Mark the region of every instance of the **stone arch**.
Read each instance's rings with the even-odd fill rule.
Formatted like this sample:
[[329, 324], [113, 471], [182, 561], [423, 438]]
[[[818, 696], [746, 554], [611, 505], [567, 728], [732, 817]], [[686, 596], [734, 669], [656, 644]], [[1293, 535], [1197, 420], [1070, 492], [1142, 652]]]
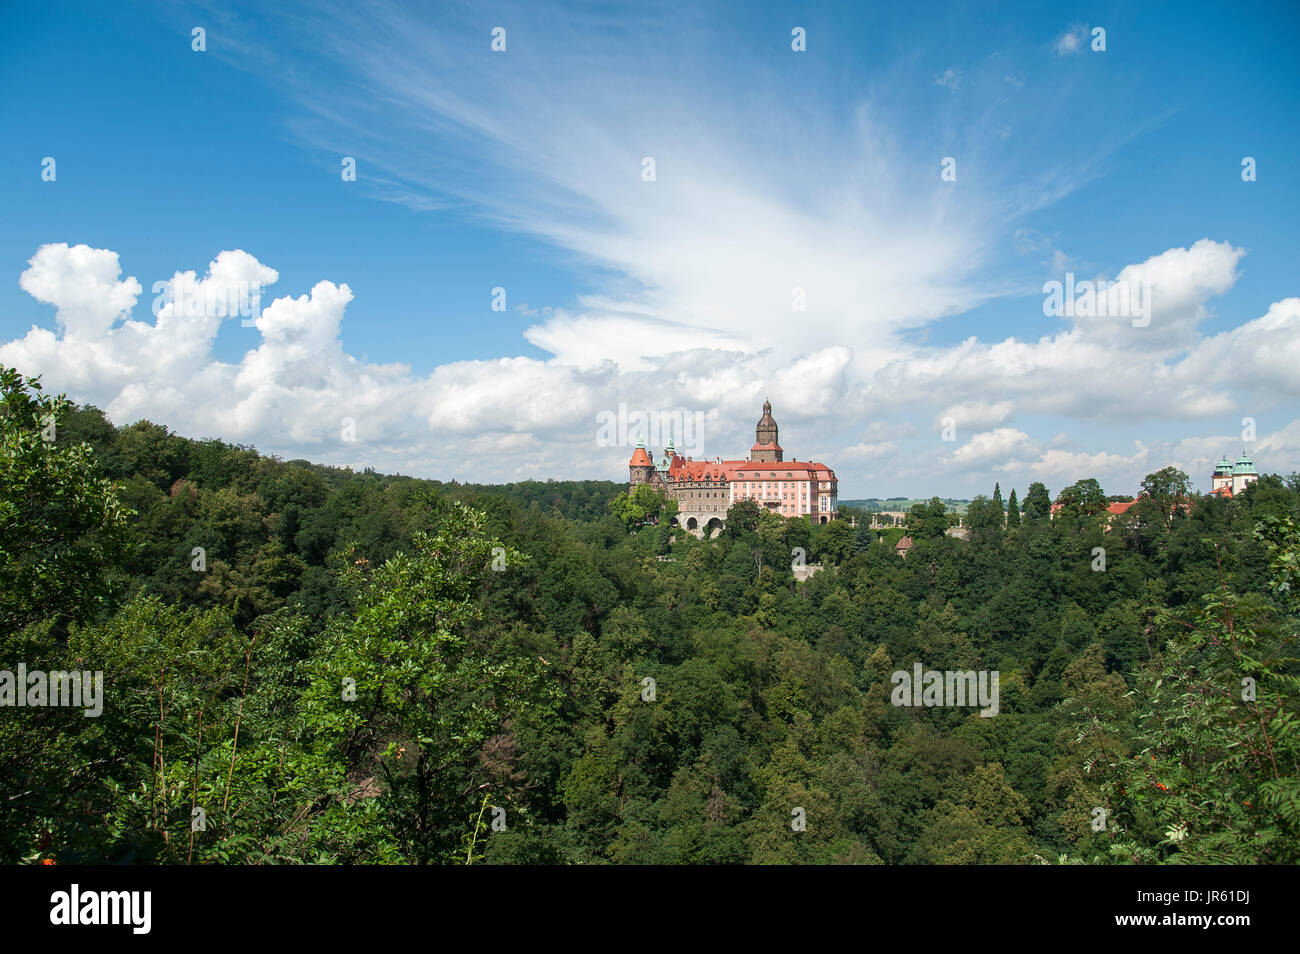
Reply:
[[824, 515], [822, 515], [819, 520], [820, 524], [826, 524], [828, 518]]
[[693, 515], [687, 519], [686, 528], [693, 531], [698, 529], [698, 523], [697, 519]]

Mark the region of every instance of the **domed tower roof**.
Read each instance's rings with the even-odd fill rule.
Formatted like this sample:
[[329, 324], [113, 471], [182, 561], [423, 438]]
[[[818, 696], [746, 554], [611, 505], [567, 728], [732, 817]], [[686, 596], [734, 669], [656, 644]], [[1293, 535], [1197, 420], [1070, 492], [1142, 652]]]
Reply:
[[1233, 464], [1224, 456], [1216, 464], [1214, 470], [1215, 475], [1222, 475], [1231, 474]]
[[751, 450], [751, 460], [762, 462], [782, 462], [783, 453], [779, 445], [778, 436], [778, 426], [771, 414], [771, 402], [765, 400], [763, 407], [763, 414], [756, 427], [756, 438], [755, 443]]
[[770, 401], [765, 400], [763, 407], [763, 414], [756, 427], [756, 444], [778, 443], [778, 426], [771, 414], [771, 406]]
[[1232, 471], [1235, 474], [1255, 475], [1257, 472], [1251, 458], [1243, 453], [1238, 459]]
[[642, 466], [647, 467], [654, 466], [646, 450], [643, 441], [639, 441], [629, 462], [629, 466], [634, 467]]

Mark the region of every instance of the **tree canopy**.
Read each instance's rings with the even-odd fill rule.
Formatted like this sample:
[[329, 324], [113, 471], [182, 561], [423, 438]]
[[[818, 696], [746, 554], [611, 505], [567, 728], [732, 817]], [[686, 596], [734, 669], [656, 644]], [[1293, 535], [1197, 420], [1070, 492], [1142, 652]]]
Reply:
[[[880, 532], [732, 506], [726, 533], [708, 540], [668, 532], [663, 497], [599, 480], [472, 486], [287, 462], [218, 441], [190, 441], [148, 422], [120, 428], [6, 370], [0, 440], [0, 703], [17, 691], [14, 669], [103, 673], [98, 714], [71, 705], [0, 706], [0, 858], [9, 863], [886, 863], [1300, 863], [1296, 641], [1300, 631], [1300, 478], [1266, 475], [1230, 500], [1198, 495], [1169, 467], [1143, 482], [1153, 518], [1101, 518], [1106, 498], [1092, 479], [1066, 487], [1056, 520], [1043, 484], [1010, 493], [1004, 522], [998, 484], [968, 507], [969, 540], [946, 534], [953, 517], [938, 498], [911, 508], [907, 557], [893, 552], [902, 528]], [[971, 704], [896, 705], [894, 676], [927, 670], [1000, 676], [996, 715]]]

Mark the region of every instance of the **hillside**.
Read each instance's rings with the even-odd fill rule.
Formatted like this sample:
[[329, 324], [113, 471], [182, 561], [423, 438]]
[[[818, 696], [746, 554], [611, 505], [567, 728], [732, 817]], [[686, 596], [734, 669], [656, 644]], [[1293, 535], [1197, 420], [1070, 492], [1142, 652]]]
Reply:
[[[101, 714], [46, 706], [0, 721], [0, 859], [56, 862], [1033, 863], [1037, 861], [1295, 863], [1300, 860], [1294, 651], [1300, 479], [1264, 475], [1238, 499], [1199, 498], [1189, 514], [1141, 508], [1112, 524], [1079, 510], [1049, 521], [1035, 503], [1006, 527], [983, 497], [970, 502], [971, 541], [944, 536], [944, 514], [919, 507], [906, 560], [867, 531], [741, 511], [715, 542], [685, 538], [616, 506], [620, 485], [582, 481], [475, 487], [281, 461], [216, 441], [186, 441], [154, 423], [113, 428], [96, 409], [64, 407], [6, 371], [0, 486], [0, 653], [8, 666], [103, 673]], [[996, 688], [992, 700], [934, 706], [898, 690], [913, 669], [968, 672]], [[790, 566], [801, 559], [824, 569], [797, 585]], [[57, 418], [57, 439], [41, 439], [45, 416]], [[1246, 676], [1259, 694], [1241, 699]]]

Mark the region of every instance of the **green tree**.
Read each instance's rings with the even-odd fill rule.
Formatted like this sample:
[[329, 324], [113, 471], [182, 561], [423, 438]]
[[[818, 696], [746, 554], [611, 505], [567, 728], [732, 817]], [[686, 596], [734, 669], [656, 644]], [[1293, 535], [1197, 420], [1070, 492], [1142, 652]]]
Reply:
[[870, 549], [875, 540], [875, 536], [870, 527], [865, 521], [861, 521], [855, 529], [853, 543], [853, 549], [855, 553], [863, 553]]
[[1034, 845], [1024, 824], [1030, 814], [1029, 802], [1009, 784], [1001, 764], [995, 763], [974, 769], [958, 797], [941, 799], [931, 812], [926, 829], [909, 856], [908, 863], [953, 864], [1028, 864], [1034, 856]]
[[1061, 491], [1056, 502], [1061, 505], [1060, 514], [1074, 517], [1093, 516], [1105, 512], [1108, 501], [1103, 489], [1095, 479], [1089, 478], [1068, 486]]
[[1036, 521], [1048, 519], [1051, 513], [1051, 498], [1045, 485], [1040, 482], [1032, 482], [1028, 490], [1022, 508], [1022, 517], [1027, 521]]
[[1005, 516], [1000, 501], [988, 499], [982, 495], [977, 495], [967, 507], [966, 526], [970, 529], [973, 541], [983, 543], [992, 543], [1002, 538]]
[[854, 529], [850, 527], [847, 521], [838, 518], [818, 527], [819, 533], [816, 539], [818, 553], [823, 560], [834, 565], [840, 565], [847, 561], [853, 552], [854, 538]]
[[735, 539], [757, 531], [762, 513], [762, 509], [754, 500], [746, 498], [737, 501], [728, 509], [726, 518], [727, 534]]
[[668, 501], [667, 493], [648, 484], [639, 484], [628, 492], [613, 499], [610, 503], [611, 512], [626, 524], [629, 529], [649, 523], [657, 522]]
[[1243, 864], [1300, 863], [1300, 663], [1294, 648], [1300, 633], [1300, 600], [1295, 596], [1300, 579], [1300, 532], [1292, 519], [1272, 519], [1256, 531], [1268, 548], [1271, 577], [1271, 601], [1258, 594], [1238, 594], [1226, 583], [1185, 611], [1164, 611], [1156, 623], [1169, 637], [1160, 656], [1142, 680], [1134, 757], [1118, 765], [1118, 778], [1103, 788], [1118, 804], [1125, 829], [1111, 850], [1122, 858], [1158, 858], [1186, 863]]
[[927, 503], [919, 503], [910, 508], [908, 515], [907, 531], [915, 539], [934, 539], [944, 536], [949, 524], [947, 508], [940, 498], [934, 497]]
[[128, 511], [120, 504], [111, 483], [102, 476], [89, 443], [74, 444], [58, 430], [72, 407], [64, 396], [47, 397], [37, 379], [26, 379], [13, 368], [0, 367], [0, 631], [13, 633], [38, 620], [55, 620], [59, 630], [70, 620], [87, 619], [110, 608], [116, 568], [126, 556]]
[[1017, 500], [1016, 490], [1013, 488], [1010, 493], [1007, 504], [1006, 523], [1007, 529], [1019, 528], [1021, 522], [1021, 515]]
[[[542, 694], [541, 660], [495, 660], [474, 627], [483, 618], [477, 597], [492, 582], [494, 557], [505, 562], [504, 575], [524, 561], [524, 555], [483, 534], [483, 514], [453, 503], [434, 531], [416, 533], [412, 554], [399, 553], [368, 577], [363, 569], [351, 574], [357, 591], [354, 614], [329, 627], [306, 698], [307, 723], [326, 757], [333, 797], [317, 830], [325, 846], [345, 860], [400, 860], [422, 863], [472, 860], [482, 855], [482, 840], [495, 816], [513, 818], [516, 828], [526, 808], [515, 792], [494, 781], [480, 756], [487, 741], [507, 731], [509, 720]], [[506, 816], [484, 813], [488, 805], [505, 810]]]
[[1139, 517], [1144, 523], [1151, 523], [1169, 530], [1174, 520], [1184, 515], [1193, 495], [1190, 478], [1182, 471], [1172, 466], [1168, 466], [1145, 477], [1142, 482], [1142, 491], [1137, 506]]

